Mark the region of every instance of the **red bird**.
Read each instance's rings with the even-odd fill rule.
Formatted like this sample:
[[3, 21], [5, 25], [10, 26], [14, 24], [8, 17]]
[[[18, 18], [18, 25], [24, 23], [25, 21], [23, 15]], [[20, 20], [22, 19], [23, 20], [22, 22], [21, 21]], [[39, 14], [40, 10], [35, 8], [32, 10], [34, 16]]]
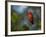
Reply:
[[31, 23], [33, 24], [33, 15], [31, 11], [27, 13], [28, 19], [30, 22]]

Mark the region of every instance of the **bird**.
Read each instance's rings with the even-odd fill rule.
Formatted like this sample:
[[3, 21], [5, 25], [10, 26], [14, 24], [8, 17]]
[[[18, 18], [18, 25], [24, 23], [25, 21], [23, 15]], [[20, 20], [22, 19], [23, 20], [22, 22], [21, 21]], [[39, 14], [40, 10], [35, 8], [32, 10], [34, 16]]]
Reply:
[[31, 11], [30, 10], [27, 14], [28, 19], [30, 23], [34, 24], [33, 19], [33, 15]]

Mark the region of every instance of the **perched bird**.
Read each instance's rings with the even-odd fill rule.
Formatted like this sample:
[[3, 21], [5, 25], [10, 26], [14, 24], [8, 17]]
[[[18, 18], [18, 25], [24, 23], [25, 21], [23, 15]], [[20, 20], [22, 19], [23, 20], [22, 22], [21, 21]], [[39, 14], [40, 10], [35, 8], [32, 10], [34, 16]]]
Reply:
[[33, 24], [34, 23], [33, 20], [33, 15], [31, 11], [30, 10], [27, 14], [27, 15], [29, 22]]

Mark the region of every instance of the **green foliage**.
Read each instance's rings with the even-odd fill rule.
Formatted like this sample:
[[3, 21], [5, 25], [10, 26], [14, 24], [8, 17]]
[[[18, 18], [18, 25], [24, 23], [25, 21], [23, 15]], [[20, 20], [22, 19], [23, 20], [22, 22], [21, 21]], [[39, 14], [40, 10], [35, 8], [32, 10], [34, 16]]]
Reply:
[[[31, 31], [31, 27], [32, 28], [30, 24], [29, 28], [25, 26], [23, 26], [20, 24], [19, 23], [22, 17], [26, 16], [25, 15], [24, 13], [19, 15], [19, 14], [16, 13], [16, 10], [15, 12], [12, 8], [11, 11], [11, 31], [24, 31], [25, 29], [29, 30], [30, 29]], [[37, 16], [36, 23], [36, 30], [41, 29], [41, 21]], [[30, 8], [30, 7], [29, 6], [29, 8]]]
[[37, 20], [36, 25], [36, 29], [41, 29], [41, 21], [39, 20]]

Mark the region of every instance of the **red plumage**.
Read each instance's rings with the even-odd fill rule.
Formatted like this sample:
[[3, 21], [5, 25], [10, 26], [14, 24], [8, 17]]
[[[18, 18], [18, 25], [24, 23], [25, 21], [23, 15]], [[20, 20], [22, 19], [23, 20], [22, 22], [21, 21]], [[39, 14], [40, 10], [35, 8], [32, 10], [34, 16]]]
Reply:
[[31, 11], [27, 13], [28, 19], [30, 22], [31, 23], [33, 24], [33, 15]]

